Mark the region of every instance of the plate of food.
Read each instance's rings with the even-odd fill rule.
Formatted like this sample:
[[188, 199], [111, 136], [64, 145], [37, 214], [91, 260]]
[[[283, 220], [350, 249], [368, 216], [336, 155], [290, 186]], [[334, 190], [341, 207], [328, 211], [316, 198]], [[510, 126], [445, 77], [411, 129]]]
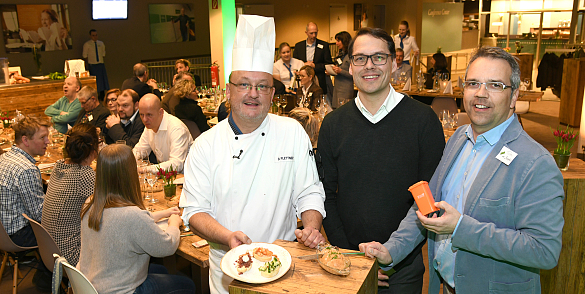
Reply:
[[292, 258], [289, 252], [282, 247], [274, 244], [264, 243], [254, 243], [241, 245], [227, 252], [222, 259], [220, 265], [223, 272], [227, 275], [237, 280], [244, 282], [257, 284], [271, 282], [283, 276], [290, 269], [292, 262]]

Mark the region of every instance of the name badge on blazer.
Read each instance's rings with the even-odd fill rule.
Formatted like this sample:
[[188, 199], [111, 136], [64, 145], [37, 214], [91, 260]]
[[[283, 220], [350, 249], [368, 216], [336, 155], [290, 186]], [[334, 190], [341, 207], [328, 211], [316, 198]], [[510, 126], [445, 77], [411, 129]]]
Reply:
[[515, 158], [518, 154], [505, 146], [504, 145], [496, 157], [496, 159], [500, 160], [503, 163], [507, 165], [509, 165]]
[[290, 162], [294, 161], [294, 156], [279, 156], [276, 158], [276, 162]]
[[323, 45], [321, 44], [317, 44], [317, 46], [319, 49], [323, 49]]
[[88, 121], [92, 121], [93, 119], [93, 115], [90, 114], [88, 117]]

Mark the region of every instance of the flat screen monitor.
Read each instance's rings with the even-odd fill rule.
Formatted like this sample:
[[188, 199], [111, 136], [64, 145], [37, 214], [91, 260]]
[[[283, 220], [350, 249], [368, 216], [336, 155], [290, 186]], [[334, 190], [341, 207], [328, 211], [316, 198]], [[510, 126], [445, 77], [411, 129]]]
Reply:
[[92, 16], [93, 20], [102, 20], [123, 19], [127, 19], [128, 5], [127, 0], [92, 0]]

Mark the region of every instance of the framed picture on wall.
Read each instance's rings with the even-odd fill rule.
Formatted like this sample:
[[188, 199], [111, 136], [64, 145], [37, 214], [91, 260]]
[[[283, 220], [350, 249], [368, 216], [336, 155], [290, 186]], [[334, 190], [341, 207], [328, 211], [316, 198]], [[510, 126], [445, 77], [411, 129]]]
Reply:
[[191, 4], [149, 4], [149, 20], [152, 43], [163, 43], [182, 42], [195, 41], [196, 39], [194, 19], [195, 17], [195, 13]]
[[46, 4], [42, 5], [0, 5], [0, 11], [2, 19], [3, 35], [7, 53], [28, 52], [32, 52], [33, 46], [42, 51], [67, 50], [72, 49], [72, 40], [70, 34], [70, 22], [67, 4]]

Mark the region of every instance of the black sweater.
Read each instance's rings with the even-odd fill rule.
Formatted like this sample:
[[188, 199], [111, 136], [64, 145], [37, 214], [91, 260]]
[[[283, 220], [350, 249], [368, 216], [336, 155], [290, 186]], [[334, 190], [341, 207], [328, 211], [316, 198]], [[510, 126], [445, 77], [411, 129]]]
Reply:
[[398, 227], [415, 200], [407, 189], [413, 184], [422, 180], [430, 180], [441, 158], [445, 143], [442, 128], [437, 116], [430, 107], [405, 96], [387, 116], [374, 125], [364, 117], [355, 104], [355, 100], [342, 106], [325, 117], [319, 135], [318, 148], [321, 155], [324, 171], [323, 183], [326, 194], [325, 208], [327, 213], [323, 223], [328, 238], [331, 244], [344, 248], [358, 250], [359, 243], [374, 241], [385, 243]]

